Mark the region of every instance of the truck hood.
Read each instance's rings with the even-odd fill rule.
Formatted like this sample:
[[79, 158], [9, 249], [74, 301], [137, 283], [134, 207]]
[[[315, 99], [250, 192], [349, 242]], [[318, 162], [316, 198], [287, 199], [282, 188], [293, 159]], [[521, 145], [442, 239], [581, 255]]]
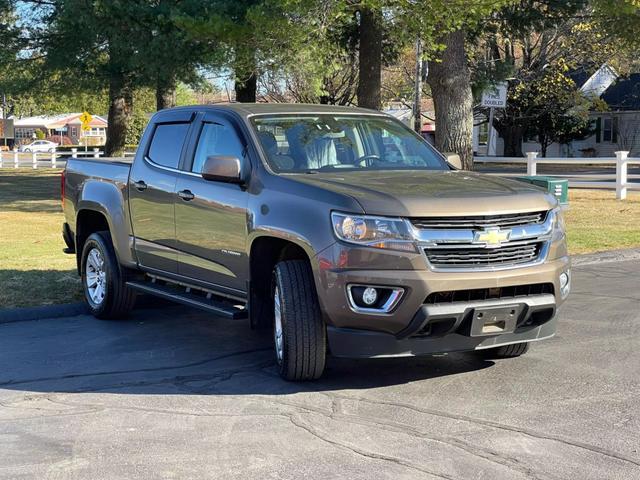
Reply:
[[554, 207], [557, 203], [554, 197], [539, 188], [520, 181], [463, 171], [413, 171], [360, 171], [302, 174], [288, 175], [290, 179], [349, 196], [356, 200], [367, 214], [409, 217], [429, 216], [486, 215], [548, 210]]

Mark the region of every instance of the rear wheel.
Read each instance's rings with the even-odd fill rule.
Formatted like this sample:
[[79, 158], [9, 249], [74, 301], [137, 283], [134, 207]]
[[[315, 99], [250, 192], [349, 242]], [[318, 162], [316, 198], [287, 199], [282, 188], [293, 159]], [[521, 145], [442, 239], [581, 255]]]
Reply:
[[280, 262], [276, 265], [273, 275], [273, 299], [274, 323], [273, 327], [274, 345], [279, 373], [285, 380], [296, 381], [311, 380], [319, 378], [322, 374], [325, 366], [326, 350], [326, 332], [320, 309], [310, 266], [305, 260], [289, 260]]
[[81, 274], [85, 300], [93, 315], [101, 319], [115, 319], [124, 317], [134, 306], [136, 295], [134, 291], [127, 287], [116, 257], [110, 235], [108, 231], [95, 232], [87, 238], [83, 248], [81, 266]]
[[513, 358], [518, 357], [525, 354], [529, 351], [529, 343], [515, 343], [517, 344], [506, 345], [494, 348], [483, 350], [480, 351], [481, 355], [486, 358], [500, 359], [503, 358]]

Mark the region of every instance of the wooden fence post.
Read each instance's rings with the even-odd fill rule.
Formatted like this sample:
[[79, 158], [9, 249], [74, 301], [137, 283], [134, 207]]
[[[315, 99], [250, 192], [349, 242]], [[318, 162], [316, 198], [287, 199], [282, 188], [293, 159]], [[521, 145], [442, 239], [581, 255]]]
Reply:
[[537, 175], [537, 165], [536, 160], [538, 153], [536, 152], [527, 152], [527, 175], [529, 176], [533, 176]]
[[100, 154], [99, 153], [99, 148], [93, 148], [93, 153], [94, 151], [93, 157], [95, 158], [99, 158]]
[[616, 199], [621, 200], [626, 199], [627, 195], [627, 183], [628, 161], [628, 151], [615, 151], [617, 161], [616, 164]]
[[17, 151], [18, 150], [14, 151], [14, 168], [19, 168], [19, 155]]
[[72, 148], [71, 150], [72, 154], [72, 158], [77, 158], [77, 150], [78, 152], [77, 148]]
[[37, 169], [38, 165], [37, 164], [37, 154], [36, 152], [32, 152], [32, 163], [33, 169]]
[[51, 168], [56, 168], [56, 159], [57, 155], [55, 151], [51, 153]]

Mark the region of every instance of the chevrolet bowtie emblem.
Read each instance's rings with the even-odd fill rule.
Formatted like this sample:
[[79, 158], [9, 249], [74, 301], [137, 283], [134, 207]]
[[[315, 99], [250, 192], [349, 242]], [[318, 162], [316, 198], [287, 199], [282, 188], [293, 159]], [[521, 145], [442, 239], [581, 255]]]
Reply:
[[484, 230], [480, 231], [476, 231], [474, 235], [474, 243], [482, 243], [489, 247], [498, 247], [504, 242], [508, 241], [510, 237], [511, 233], [511, 229], [503, 230], [498, 227], [494, 228], [488, 228]]

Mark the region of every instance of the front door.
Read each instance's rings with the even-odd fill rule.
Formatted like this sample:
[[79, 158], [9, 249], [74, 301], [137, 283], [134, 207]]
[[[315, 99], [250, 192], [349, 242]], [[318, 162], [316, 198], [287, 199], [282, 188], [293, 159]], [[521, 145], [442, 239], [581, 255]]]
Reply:
[[200, 174], [207, 156], [218, 155], [238, 157], [247, 168], [246, 143], [231, 121], [207, 112], [202, 120], [196, 147], [191, 162], [188, 158], [184, 165], [189, 171], [178, 178], [176, 186], [175, 208], [179, 274], [218, 287], [246, 293], [249, 261], [246, 250], [247, 234], [247, 215], [248, 193], [240, 185], [202, 179]]
[[177, 173], [190, 125], [190, 121], [173, 121], [169, 123], [158, 123], [149, 126], [151, 138], [146, 142], [149, 146], [145, 152], [139, 152], [133, 165], [129, 179], [129, 200], [136, 255], [141, 266], [161, 272], [177, 273], [177, 252], [176, 248], [174, 204]]

